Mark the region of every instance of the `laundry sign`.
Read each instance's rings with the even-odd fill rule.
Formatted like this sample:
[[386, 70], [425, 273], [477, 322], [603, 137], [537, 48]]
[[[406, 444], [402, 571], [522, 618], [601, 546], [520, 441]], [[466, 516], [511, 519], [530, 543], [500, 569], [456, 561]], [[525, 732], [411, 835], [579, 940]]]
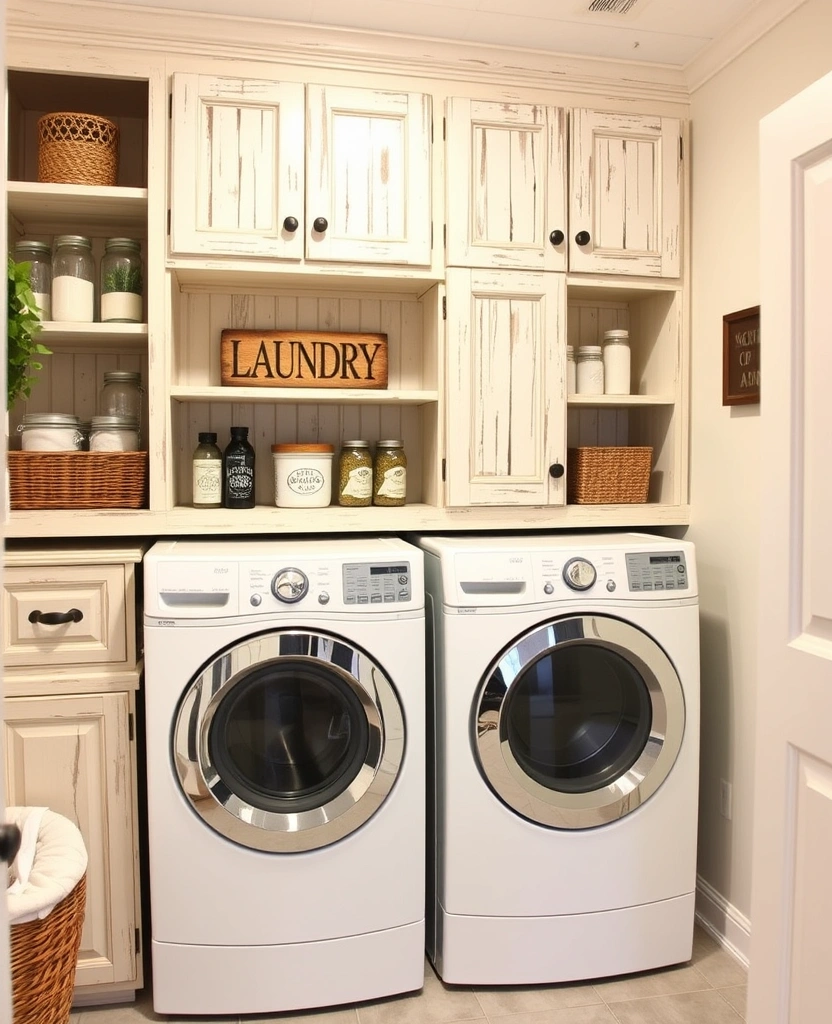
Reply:
[[228, 328], [221, 332], [221, 385], [286, 388], [349, 388], [382, 389], [388, 386], [388, 347], [386, 334], [366, 333], [236, 329]]

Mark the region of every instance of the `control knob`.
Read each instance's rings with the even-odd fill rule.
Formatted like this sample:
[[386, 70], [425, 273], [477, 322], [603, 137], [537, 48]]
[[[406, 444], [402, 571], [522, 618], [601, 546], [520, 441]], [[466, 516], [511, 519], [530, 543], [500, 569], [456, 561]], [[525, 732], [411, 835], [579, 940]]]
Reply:
[[565, 565], [563, 571], [564, 582], [574, 591], [585, 591], [591, 588], [596, 580], [596, 571], [591, 562], [584, 558], [578, 557], [569, 560]]
[[279, 601], [290, 604], [298, 602], [307, 594], [309, 587], [308, 579], [302, 571], [296, 568], [285, 568], [278, 571], [273, 578], [271, 584], [272, 593]]

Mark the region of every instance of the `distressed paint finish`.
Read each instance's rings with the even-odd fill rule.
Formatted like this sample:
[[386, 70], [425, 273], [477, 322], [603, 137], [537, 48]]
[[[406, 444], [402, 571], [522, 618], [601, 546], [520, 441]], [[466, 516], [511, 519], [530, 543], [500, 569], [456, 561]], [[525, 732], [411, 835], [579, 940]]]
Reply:
[[[680, 276], [681, 160], [680, 150], [681, 122], [677, 119], [583, 110], [571, 111], [569, 267], [571, 271], [666, 277]], [[591, 242], [583, 247], [576, 244], [575, 236], [582, 231], [590, 232]]]
[[564, 498], [563, 479], [553, 480], [548, 469], [555, 462], [564, 463], [565, 413], [564, 365], [565, 361], [565, 282], [562, 275], [457, 269], [448, 271], [448, 388], [456, 396], [448, 411], [448, 496], [450, 506], [486, 504], [518, 505], [563, 504]]
[[88, 853], [86, 910], [76, 975], [77, 985], [93, 985], [135, 981], [137, 968], [133, 940], [135, 925], [134, 868], [133, 795], [127, 722], [131, 698], [125, 693], [54, 697], [7, 698], [4, 705], [4, 738], [7, 804], [46, 806], [70, 819], [80, 828]]
[[[311, 259], [431, 265], [431, 243], [430, 165], [431, 159], [431, 101], [428, 95], [310, 84], [307, 88], [308, 189], [306, 203], [306, 256]], [[329, 224], [324, 232], [313, 229], [314, 220], [323, 217]]]
[[[174, 255], [225, 255], [299, 259], [303, 256], [304, 130], [304, 87], [299, 84], [179, 73], [173, 76], [173, 102], [171, 210], [171, 250]], [[300, 227], [294, 232], [285, 231], [282, 224], [289, 215], [297, 219]]]
[[448, 232], [447, 265], [538, 270], [566, 270], [566, 242], [554, 247], [548, 240], [552, 230], [566, 231], [566, 112], [560, 108], [451, 98], [447, 103], [446, 176]]

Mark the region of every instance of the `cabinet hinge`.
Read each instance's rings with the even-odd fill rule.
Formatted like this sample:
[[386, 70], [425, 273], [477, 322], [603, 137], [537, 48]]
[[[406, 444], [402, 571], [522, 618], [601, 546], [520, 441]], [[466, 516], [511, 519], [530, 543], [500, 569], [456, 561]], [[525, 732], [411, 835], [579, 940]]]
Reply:
[[684, 137], [680, 136], [679, 143], [679, 153], [680, 161], [683, 161], [684, 157], [683, 146], [683, 138]]
[[172, 113], [173, 99], [172, 94], [173, 93], [169, 94], [169, 119], [172, 119]]
[[128, 715], [128, 738], [131, 743], [134, 739], [134, 716], [131, 711]]
[[442, 316], [443, 320], [447, 320], [447, 301], [445, 296], [443, 296], [442, 301]]
[[141, 939], [140, 934], [140, 930], [137, 926], [134, 930], [134, 952], [137, 956], [140, 952], [140, 943]]
[[443, 226], [443, 249], [447, 249], [447, 226], [445, 223]]
[[447, 118], [443, 117], [443, 142], [446, 138], [446, 119]]
[[446, 460], [447, 459], [443, 458], [441, 464], [441, 476], [442, 482], [446, 482]]
[[433, 224], [431, 224], [430, 233], [430, 247], [432, 251], [434, 244], [434, 231]]
[[170, 235], [171, 229], [171, 211], [169, 208], [167, 211], [167, 234]]

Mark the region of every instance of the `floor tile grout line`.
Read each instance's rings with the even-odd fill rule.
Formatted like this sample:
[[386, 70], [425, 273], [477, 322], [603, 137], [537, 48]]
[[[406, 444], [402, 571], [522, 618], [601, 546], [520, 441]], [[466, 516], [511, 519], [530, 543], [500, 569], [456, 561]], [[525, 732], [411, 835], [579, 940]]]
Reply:
[[[731, 1004], [725, 997], [720, 989], [715, 989], [715, 990], [734, 1013], [737, 1014], [738, 1018], [743, 1021], [746, 1021], [747, 1014], [742, 1014], [738, 1011], [736, 1007]], [[743, 987], [741, 986], [726, 986], [726, 988], [733, 987]]]
[[675, 992], [668, 992], [641, 996], [637, 996], [621, 999], [609, 1000], [604, 997], [600, 987], [593, 986], [599, 994], [605, 1005], [610, 1006], [612, 1002], [616, 1003], [631, 1002], [640, 999], [646, 999], [659, 998], [663, 996], [686, 994], [693, 992], [706, 991], [715, 990], [715, 986], [712, 985], [705, 976], [692, 965], [690, 965], [703, 980], [705, 986], [698, 988], [686, 989]]

